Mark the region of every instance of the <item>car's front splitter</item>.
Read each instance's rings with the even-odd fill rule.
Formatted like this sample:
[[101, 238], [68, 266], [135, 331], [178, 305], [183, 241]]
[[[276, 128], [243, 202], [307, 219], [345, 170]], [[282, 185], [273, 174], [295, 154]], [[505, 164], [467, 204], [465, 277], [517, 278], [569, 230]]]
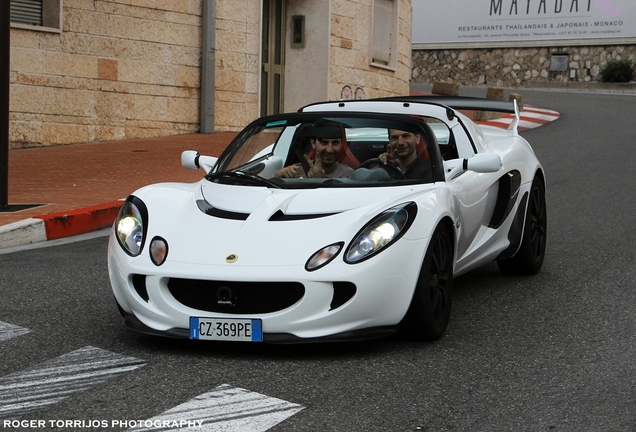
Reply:
[[[399, 325], [359, 329], [321, 337], [303, 338], [287, 333], [263, 333], [263, 342], [271, 344], [291, 344], [314, 343], [345, 342], [369, 340], [382, 338], [390, 336], [396, 333], [399, 329]], [[130, 329], [138, 333], [157, 336], [180, 339], [188, 339], [190, 334], [189, 329], [174, 328], [163, 331], [155, 330], [143, 324], [133, 313], [123, 312], [126, 326]]]

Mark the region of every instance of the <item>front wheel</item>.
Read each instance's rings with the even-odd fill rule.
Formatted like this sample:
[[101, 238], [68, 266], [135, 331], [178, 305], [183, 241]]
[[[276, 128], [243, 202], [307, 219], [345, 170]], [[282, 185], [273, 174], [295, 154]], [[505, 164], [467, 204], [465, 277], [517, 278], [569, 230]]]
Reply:
[[444, 226], [440, 225], [436, 229], [432, 237], [424, 259], [413, 298], [402, 324], [407, 335], [417, 340], [437, 340], [445, 333], [450, 316], [453, 288], [453, 248], [450, 234]]
[[518, 251], [513, 257], [496, 261], [501, 271], [508, 274], [534, 274], [538, 273], [544, 261], [547, 235], [547, 215], [544, 183], [539, 177], [535, 177], [531, 186], [530, 195], [525, 219], [524, 230], [520, 247]]

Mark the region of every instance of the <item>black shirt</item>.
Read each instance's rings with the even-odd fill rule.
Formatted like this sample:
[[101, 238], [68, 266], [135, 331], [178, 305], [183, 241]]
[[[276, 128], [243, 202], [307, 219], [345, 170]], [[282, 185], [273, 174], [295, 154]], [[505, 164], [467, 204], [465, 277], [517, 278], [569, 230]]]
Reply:
[[432, 176], [431, 167], [430, 161], [424, 161], [418, 156], [408, 167], [404, 174], [404, 178], [410, 180], [417, 180], [422, 179], [428, 182], [432, 181]]

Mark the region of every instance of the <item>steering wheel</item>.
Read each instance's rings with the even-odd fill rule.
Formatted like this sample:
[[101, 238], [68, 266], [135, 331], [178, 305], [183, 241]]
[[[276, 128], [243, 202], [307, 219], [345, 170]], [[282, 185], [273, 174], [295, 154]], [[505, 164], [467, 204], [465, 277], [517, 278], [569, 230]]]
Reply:
[[389, 175], [392, 180], [397, 180], [404, 179], [404, 174], [398, 167], [394, 165], [389, 163], [385, 165], [381, 162], [379, 158], [372, 158], [363, 162], [359, 165], [357, 169], [363, 168], [372, 169], [380, 168], [385, 170]]

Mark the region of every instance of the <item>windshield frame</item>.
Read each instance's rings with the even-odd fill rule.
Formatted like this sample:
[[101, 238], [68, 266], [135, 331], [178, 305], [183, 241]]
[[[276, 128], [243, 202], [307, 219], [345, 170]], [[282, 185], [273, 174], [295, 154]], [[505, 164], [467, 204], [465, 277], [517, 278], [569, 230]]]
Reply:
[[[289, 139], [290, 129], [296, 130], [301, 124], [305, 125], [318, 120], [341, 122], [348, 119], [356, 122], [356, 129], [363, 129], [365, 121], [369, 121], [369, 127], [378, 128], [378, 122], [386, 126], [392, 123], [415, 130], [424, 135], [427, 145], [432, 176], [432, 182], [444, 181], [443, 163], [439, 147], [433, 131], [423, 118], [429, 118], [446, 125], [450, 133], [453, 133], [443, 119], [423, 116], [419, 117], [401, 114], [391, 114], [360, 112], [341, 112], [326, 111], [322, 112], [306, 112], [279, 114], [260, 118], [251, 123], [237, 135], [222, 153], [213, 169], [208, 176], [210, 181], [222, 182], [222, 176], [212, 176], [223, 171], [234, 171], [258, 174], [258, 169], [252, 169], [260, 163], [265, 163], [273, 156], [283, 137], [288, 140], [289, 144], [285, 143], [287, 154], [291, 155], [292, 148], [295, 144]], [[401, 180], [382, 183], [377, 182], [357, 182], [353, 183], [347, 179], [292, 179], [266, 178], [268, 182], [274, 183], [282, 188], [300, 189], [326, 187], [374, 187], [399, 186], [409, 184], [431, 183], [430, 181], [418, 180]], [[239, 166], [227, 169], [242, 147], [251, 137], [266, 130], [270, 130], [277, 127], [283, 127], [273, 143], [262, 151], [269, 149], [269, 151]], [[283, 158], [284, 164], [288, 162], [287, 158]], [[246, 184], [240, 182], [231, 184]]]

